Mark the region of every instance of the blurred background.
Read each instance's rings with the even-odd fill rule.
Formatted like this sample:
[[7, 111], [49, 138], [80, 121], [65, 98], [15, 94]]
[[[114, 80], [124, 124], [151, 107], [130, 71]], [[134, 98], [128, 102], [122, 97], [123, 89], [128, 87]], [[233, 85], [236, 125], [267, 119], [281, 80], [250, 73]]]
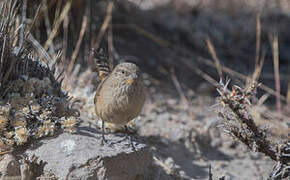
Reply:
[[159, 179], [207, 179], [210, 165], [214, 176], [229, 179], [265, 179], [271, 171], [273, 163], [270, 159], [258, 153], [252, 153], [242, 144], [234, 140], [219, 127], [221, 120], [216, 113], [218, 106], [216, 86], [220, 79], [231, 79], [230, 85], [237, 85], [243, 88], [248, 87], [252, 81], [259, 81], [261, 85], [252, 101], [251, 113], [258, 125], [267, 128], [270, 138], [274, 141], [289, 139], [290, 93], [290, 2], [286, 0], [122, 0], [115, 1], [97, 0], [45, 0], [39, 1], [23, 0], [22, 20], [29, 28], [33, 38], [40, 42], [37, 48], [47, 50], [49, 56], [54, 57], [61, 55], [58, 65], [59, 71], [64, 71], [65, 76], [63, 87], [78, 102], [77, 107], [80, 111], [82, 120], [86, 123], [95, 125], [97, 118], [94, 112], [93, 97], [99, 80], [91, 53], [92, 49], [102, 48], [108, 56], [109, 60], [115, 64], [124, 61], [130, 61], [136, 63], [142, 69], [147, 91], [147, 100], [142, 115], [134, 122], [137, 130], [137, 135], [148, 143], [154, 153], [156, 169]]

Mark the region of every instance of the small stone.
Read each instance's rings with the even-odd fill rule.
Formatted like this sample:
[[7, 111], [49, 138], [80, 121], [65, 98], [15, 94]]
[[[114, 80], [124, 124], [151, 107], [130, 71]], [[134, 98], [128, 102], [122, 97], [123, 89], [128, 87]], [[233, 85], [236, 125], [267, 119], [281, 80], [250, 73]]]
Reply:
[[1, 175], [10, 176], [10, 177], [12, 176], [17, 179], [19, 179], [15, 176], [20, 176], [20, 166], [19, 164], [13, 155], [9, 154], [5, 154], [3, 158], [2, 160], [1, 158], [0, 165], [0, 173]]

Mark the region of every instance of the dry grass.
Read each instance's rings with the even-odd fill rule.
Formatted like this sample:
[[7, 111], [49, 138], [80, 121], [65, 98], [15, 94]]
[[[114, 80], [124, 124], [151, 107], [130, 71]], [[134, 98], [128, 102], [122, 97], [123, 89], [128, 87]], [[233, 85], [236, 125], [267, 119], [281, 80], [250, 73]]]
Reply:
[[220, 60], [218, 58], [214, 47], [210, 39], [209, 38], [208, 36], [206, 39], [206, 43], [210, 53], [212, 57], [215, 62], [216, 70], [217, 68], [218, 74], [220, 79], [223, 79], [223, 76], [221, 66]]
[[99, 32], [96, 38], [93, 42], [93, 46], [92, 46], [94, 49], [98, 49], [100, 45], [102, 39], [109, 26], [112, 19], [112, 14], [114, 6], [114, 2], [112, 1], [108, 1], [108, 3], [106, 11], [106, 16], [101, 27]]
[[[48, 38], [45, 43], [44, 47], [47, 51], [48, 48], [51, 44], [53, 40], [56, 36], [60, 26], [63, 21], [68, 14], [69, 11], [71, 7], [71, 2], [72, 4], [71, 0], [69, 0], [65, 5], [65, 6], [62, 10], [61, 14], [60, 15], [56, 20], [54, 24], [53, 28], [50, 33]], [[43, 3], [45, 3], [44, 1]]]
[[66, 75], [69, 76], [71, 73], [75, 63], [75, 61], [79, 52], [81, 45], [81, 43], [83, 39], [86, 29], [88, 22], [87, 11], [83, 17], [81, 29], [80, 31], [78, 40], [75, 48], [72, 55], [69, 66], [68, 67]]
[[278, 40], [278, 36], [276, 35], [274, 35], [272, 42], [272, 51], [273, 55], [274, 73], [275, 80], [276, 96], [276, 105], [277, 111], [280, 115], [281, 113], [281, 107], [280, 94], [281, 90], [280, 85], [279, 65], [279, 57]]
[[[33, 36], [27, 30], [31, 29], [26, 23], [27, 1], [23, 1], [22, 7], [19, 0], [7, 1], [1, 2], [0, 19], [0, 45], [1, 49], [0, 72], [0, 114], [1, 118], [0, 139], [0, 151], [9, 152], [5, 150], [16, 150], [24, 144], [28, 144], [33, 140], [46, 136], [52, 136], [55, 132], [59, 132], [61, 127], [68, 117], [73, 117], [68, 121], [75, 119], [74, 113], [69, 106], [69, 98], [66, 93], [61, 88], [61, 74], [57, 76], [57, 69], [56, 64], [60, 56], [59, 52], [53, 59]], [[53, 105], [56, 110], [51, 110]]]

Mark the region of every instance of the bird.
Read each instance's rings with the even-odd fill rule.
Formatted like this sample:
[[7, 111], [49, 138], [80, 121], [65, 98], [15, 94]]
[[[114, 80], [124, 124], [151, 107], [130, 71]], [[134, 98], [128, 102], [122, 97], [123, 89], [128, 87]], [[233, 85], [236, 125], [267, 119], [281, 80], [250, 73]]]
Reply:
[[132, 120], [139, 116], [141, 112], [144, 105], [145, 99], [144, 83], [141, 75], [141, 71], [139, 67], [135, 64], [130, 62], [124, 62], [117, 65], [113, 68], [110, 67], [108, 63], [107, 58], [100, 53], [96, 53], [96, 65], [99, 76], [101, 81], [97, 87], [94, 98], [95, 112], [97, 116], [101, 119], [102, 123], [102, 142], [107, 142], [105, 138], [104, 131], [104, 123], [107, 122], [116, 126], [117, 127], [121, 127], [125, 125]]

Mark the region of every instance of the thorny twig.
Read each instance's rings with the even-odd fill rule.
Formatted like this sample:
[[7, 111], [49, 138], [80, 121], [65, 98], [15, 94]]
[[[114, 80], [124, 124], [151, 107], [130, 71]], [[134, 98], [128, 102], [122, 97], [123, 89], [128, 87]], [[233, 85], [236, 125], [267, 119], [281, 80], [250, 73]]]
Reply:
[[224, 127], [226, 131], [231, 135], [239, 140], [243, 143], [250, 149], [255, 152], [260, 152], [271, 158], [273, 160], [277, 162], [270, 176], [270, 179], [283, 178], [290, 176], [290, 142], [272, 144], [267, 138], [264, 130], [259, 128], [255, 123], [255, 122], [248, 110], [248, 108], [251, 104], [249, 99], [254, 95], [256, 90], [259, 85], [258, 83], [253, 83], [249, 88], [243, 89], [239, 87], [234, 85], [231, 90], [228, 89], [229, 81], [228, 79], [225, 83], [221, 80], [218, 86], [217, 90], [220, 96], [220, 101], [223, 106], [218, 113], [224, 120]]

